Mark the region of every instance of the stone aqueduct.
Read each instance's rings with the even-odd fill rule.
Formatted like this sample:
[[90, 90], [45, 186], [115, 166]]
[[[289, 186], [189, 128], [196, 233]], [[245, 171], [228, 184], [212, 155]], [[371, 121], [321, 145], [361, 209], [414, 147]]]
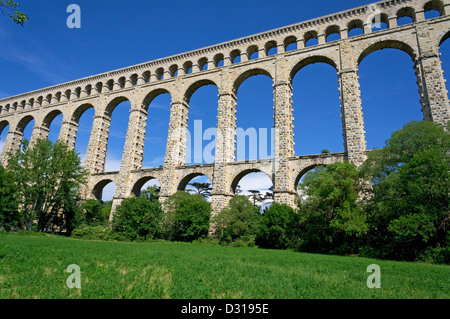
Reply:
[[[113, 181], [117, 186], [113, 207], [123, 199], [137, 194], [144, 183], [155, 177], [160, 183], [162, 201], [184, 186], [192, 177], [206, 175], [214, 183], [211, 201], [214, 214], [228, 203], [240, 178], [250, 172], [263, 172], [272, 178], [274, 186], [274, 200], [295, 206], [296, 186], [301, 176], [313, 166], [347, 160], [359, 164], [365, 159], [366, 147], [358, 73], [358, 65], [369, 54], [379, 49], [394, 48], [407, 52], [413, 61], [424, 119], [446, 125], [450, 117], [449, 101], [440, 60], [439, 45], [450, 36], [450, 0], [388, 0], [334, 14], [208, 47], [22, 94], [0, 100], [0, 132], [9, 125], [9, 129], [0, 159], [0, 163], [6, 164], [8, 152], [19, 148], [25, 127], [31, 120], [35, 120], [31, 141], [47, 137], [52, 120], [62, 112], [63, 120], [59, 138], [74, 149], [80, 116], [90, 107], [96, 110], [84, 165], [91, 171], [89, 181], [84, 193], [85, 198], [97, 198], [104, 185]], [[292, 94], [291, 82], [296, 73], [305, 66], [317, 62], [327, 63], [334, 67], [338, 75], [344, 146], [345, 152], [294, 157]], [[246, 79], [259, 74], [270, 76], [273, 81], [274, 99], [275, 155], [273, 159], [236, 162], [235, 157], [237, 89]], [[203, 85], [215, 85], [219, 88], [217, 119], [217, 134], [215, 162], [211, 164], [185, 166], [186, 134], [190, 96]], [[169, 129], [164, 167], [142, 170], [148, 107], [152, 100], [162, 93], [169, 93], [172, 99]], [[105, 164], [111, 115], [117, 105], [127, 99], [132, 105], [120, 172], [105, 173]], [[372, 32], [372, 23], [378, 19], [386, 24], [387, 29]], [[425, 20], [427, 10], [439, 10], [440, 17]], [[407, 15], [413, 22], [398, 27], [398, 19]], [[349, 37], [349, 32], [357, 27], [363, 31], [361, 35]], [[328, 35], [338, 33], [340, 40], [327, 42]], [[318, 38], [318, 44], [313, 46], [304, 45], [310, 38]], [[297, 43], [297, 49], [290, 51], [285, 50], [292, 43]], [[276, 54], [267, 54], [273, 47], [277, 50]], [[249, 59], [257, 51], [258, 58]], [[238, 55], [241, 61], [234, 62]]]

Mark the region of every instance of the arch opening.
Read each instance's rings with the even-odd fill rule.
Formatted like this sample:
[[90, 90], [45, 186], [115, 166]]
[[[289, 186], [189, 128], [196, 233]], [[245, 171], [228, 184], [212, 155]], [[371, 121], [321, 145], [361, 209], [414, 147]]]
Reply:
[[99, 201], [104, 204], [105, 202], [112, 201], [114, 197], [116, 190], [116, 186], [114, 182], [110, 179], [106, 179], [101, 181], [95, 185], [92, 191], [92, 196]]
[[78, 124], [78, 127], [75, 142], [75, 151], [79, 153], [83, 163], [85, 158], [93, 126], [94, 118], [95, 114], [95, 110], [93, 106], [89, 104], [84, 104], [76, 109], [72, 116], [73, 121]]
[[43, 124], [42, 122], [43, 127], [48, 129], [49, 130], [48, 139], [54, 143], [58, 140], [61, 129], [63, 119], [63, 115], [61, 111], [57, 110], [55, 110], [51, 112], [44, 118]]
[[184, 191], [188, 192], [192, 194], [199, 194], [203, 196], [206, 200], [210, 200], [212, 189], [212, 183], [210, 179], [205, 175], [201, 173], [192, 173], [182, 178], [179, 184], [177, 189], [180, 191]]
[[154, 192], [159, 193], [160, 189], [161, 186], [159, 180], [151, 176], [148, 177], [144, 177], [138, 180], [134, 185], [132, 189], [131, 194], [132, 196], [139, 197], [142, 195], [143, 191], [146, 192], [150, 191]]
[[3, 150], [6, 140], [10, 127], [8, 122], [6, 121], [0, 121], [0, 154], [2, 154]]
[[424, 6], [424, 12], [425, 18], [426, 20], [431, 19], [445, 15], [444, 14], [444, 5], [442, 1], [440, 0], [434, 0], [427, 2]]
[[256, 206], [260, 207], [262, 211], [270, 206], [273, 202], [273, 190], [274, 186], [271, 178], [266, 174], [257, 169], [248, 169], [250, 170], [245, 170], [239, 173], [234, 179], [231, 186], [231, 190], [235, 196], [242, 195], [248, 197], [251, 202]]

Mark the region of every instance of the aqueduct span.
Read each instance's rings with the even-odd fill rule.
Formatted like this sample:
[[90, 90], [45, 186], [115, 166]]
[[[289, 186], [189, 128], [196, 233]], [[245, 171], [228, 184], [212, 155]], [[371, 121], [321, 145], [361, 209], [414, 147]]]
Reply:
[[[359, 164], [365, 159], [366, 145], [358, 73], [359, 64], [369, 53], [386, 48], [398, 49], [408, 53], [413, 61], [424, 119], [446, 125], [450, 117], [449, 101], [440, 60], [439, 45], [450, 36], [450, 0], [391, 0], [380, 2], [227, 42], [133, 66], [6, 98], [0, 100], [0, 132], [9, 125], [9, 130], [0, 159], [0, 163], [6, 164], [7, 152], [19, 148], [25, 127], [33, 118], [35, 122], [31, 140], [47, 137], [52, 120], [59, 114], [64, 115], [59, 138], [74, 149], [80, 116], [90, 107], [96, 110], [84, 165], [91, 171], [89, 182], [84, 194], [86, 198], [95, 197], [108, 182], [113, 181], [117, 187], [113, 205], [138, 192], [146, 181], [156, 177], [161, 185], [161, 200], [165, 199], [182, 187], [192, 176], [205, 175], [212, 181], [213, 189], [211, 198], [213, 213], [217, 212], [228, 203], [240, 178], [248, 172], [263, 172], [272, 177], [275, 201], [295, 206], [296, 185], [304, 172], [317, 165], [346, 160]], [[336, 69], [339, 81], [344, 153], [294, 157], [294, 149], [292, 95], [291, 82], [296, 73], [304, 67], [315, 62], [327, 63]], [[274, 100], [275, 154], [273, 159], [242, 162], [235, 162], [237, 89], [246, 79], [259, 73], [272, 77]], [[214, 164], [186, 166], [186, 133], [190, 98], [195, 91], [205, 85], [215, 85], [219, 88], [217, 119], [218, 134]], [[169, 93], [172, 99], [169, 129], [164, 167], [142, 170], [148, 107], [152, 100], [162, 93]], [[117, 105], [127, 100], [132, 104], [120, 172], [105, 173], [105, 163], [111, 115]], [[425, 20], [425, 12], [438, 9], [440, 17]], [[374, 32], [371, 25], [380, 20], [388, 28]], [[412, 19], [411, 23], [400, 26], [396, 22], [405, 15]], [[313, 38], [318, 38], [318, 45], [306, 46], [305, 42]], [[339, 40], [327, 42], [329, 34], [338, 34]], [[359, 36], [348, 36], [353, 29], [362, 29]], [[285, 50], [292, 43], [297, 43], [297, 49], [290, 51]], [[267, 55], [275, 47], [277, 54]], [[257, 52], [257, 58], [250, 59]]]

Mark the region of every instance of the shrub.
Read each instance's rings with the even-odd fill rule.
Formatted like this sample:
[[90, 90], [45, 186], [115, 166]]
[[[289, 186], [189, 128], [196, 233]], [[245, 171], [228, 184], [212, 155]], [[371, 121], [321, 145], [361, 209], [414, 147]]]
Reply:
[[254, 241], [254, 236], [257, 232], [260, 215], [259, 208], [255, 207], [246, 196], [239, 195], [231, 199], [228, 206], [221, 211], [218, 215], [214, 217], [213, 222], [216, 228], [217, 235], [221, 243], [229, 243], [242, 239], [245, 241]]
[[208, 235], [211, 209], [209, 202], [206, 201], [202, 195], [196, 194], [190, 194], [184, 191], [180, 191], [169, 197], [167, 201], [167, 205], [169, 212], [164, 215], [162, 226], [163, 238], [178, 241], [186, 241], [190, 242], [197, 239], [206, 237]]
[[113, 231], [109, 227], [100, 225], [94, 226], [89, 226], [84, 224], [79, 227], [73, 230], [71, 236], [75, 238], [85, 239], [90, 240], [115, 240], [119, 238], [119, 237], [115, 235]]
[[113, 231], [118, 233], [130, 240], [143, 239], [154, 239], [159, 233], [159, 224], [163, 212], [160, 204], [158, 201], [154, 202], [142, 197], [136, 198], [134, 197], [126, 199], [118, 206], [114, 215], [112, 226]]
[[266, 210], [262, 216], [258, 232], [256, 233], [255, 244], [262, 248], [282, 249], [291, 248], [296, 248], [299, 244], [299, 235], [298, 231], [299, 223], [299, 216], [289, 205], [275, 203], [267, 210]]

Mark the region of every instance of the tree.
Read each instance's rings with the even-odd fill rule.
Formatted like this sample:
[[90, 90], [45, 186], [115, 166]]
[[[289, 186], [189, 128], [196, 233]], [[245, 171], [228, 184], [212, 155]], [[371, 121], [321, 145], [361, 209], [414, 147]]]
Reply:
[[24, 141], [22, 146], [16, 153], [10, 154], [8, 165], [9, 170], [14, 174], [14, 181], [16, 185], [20, 202], [20, 208], [27, 231], [32, 229], [33, 223], [37, 220], [37, 231], [42, 231], [53, 225], [69, 229], [76, 210], [75, 208], [78, 190], [81, 184], [86, 183], [87, 172], [82, 166], [81, 161], [77, 153], [68, 149], [67, 145], [59, 141], [54, 144], [46, 139], [39, 139], [30, 149], [28, 141]]
[[256, 205], [264, 201], [265, 199], [264, 195], [262, 195], [260, 191], [256, 190], [250, 190], [248, 191], [252, 194], [248, 195], [250, 200], [252, 201], [254, 206], [258, 206]]
[[12, 229], [21, 225], [21, 217], [19, 213], [18, 203], [17, 196], [17, 187], [14, 182], [14, 175], [6, 170], [0, 165], [0, 228], [8, 231]]
[[159, 198], [160, 188], [159, 186], [154, 185], [148, 187], [144, 190], [141, 193], [140, 197], [143, 197], [150, 201], [154, 202], [158, 201]]
[[299, 229], [299, 215], [290, 207], [284, 204], [274, 203], [270, 208], [265, 211], [260, 220], [259, 227], [256, 236], [255, 242], [259, 247], [264, 248], [279, 249], [294, 248], [298, 246], [299, 240], [298, 227]]
[[319, 169], [306, 175], [300, 187], [305, 193], [304, 200], [299, 203], [301, 218], [300, 227], [302, 234], [302, 250], [325, 253], [354, 253], [358, 251], [359, 241], [368, 230], [367, 221], [359, 200], [362, 184], [357, 167], [352, 163], [333, 163], [324, 168]]
[[112, 227], [113, 231], [121, 234], [129, 240], [144, 239], [152, 239], [159, 235], [159, 224], [163, 213], [161, 205], [158, 201], [153, 201], [149, 200], [144, 197], [133, 197], [124, 200], [117, 208], [113, 218]]
[[183, 191], [179, 191], [168, 198], [166, 202], [168, 211], [164, 216], [162, 224], [163, 236], [164, 238], [177, 241], [192, 241], [207, 236], [209, 228], [211, 209], [210, 203], [206, 201], [202, 195], [196, 194], [190, 194]]
[[223, 209], [218, 215], [214, 217], [213, 222], [216, 228], [216, 232], [221, 242], [231, 242], [244, 237], [250, 237], [255, 235], [258, 228], [259, 217], [260, 217], [259, 209], [254, 206], [247, 197], [242, 195], [240, 196], [236, 196], [230, 200], [228, 206]]
[[20, 4], [14, 1], [8, 0], [0, 0], [0, 10], [4, 16], [5, 15], [8, 14], [13, 21], [22, 26], [29, 20], [29, 17], [24, 13], [19, 11]]
[[80, 222], [89, 226], [103, 225], [108, 221], [103, 211], [103, 206], [101, 202], [95, 199], [90, 199], [80, 204], [82, 213]]
[[210, 197], [212, 189], [212, 185], [209, 183], [192, 182], [187, 185], [193, 186], [195, 189], [190, 189], [187, 191], [202, 195], [205, 199], [206, 198]]
[[367, 179], [372, 179], [371, 187], [367, 191], [370, 200], [366, 208], [369, 213], [370, 232], [368, 238], [368, 243], [370, 255], [375, 257], [408, 260], [415, 260], [427, 250], [440, 246], [447, 247], [447, 242], [450, 234], [448, 228], [450, 219], [449, 208], [450, 175], [449, 171], [450, 159], [450, 135], [441, 125], [426, 121], [418, 122], [414, 121], [407, 124], [401, 129], [393, 133], [383, 149], [371, 151], [362, 167], [362, 172]]

